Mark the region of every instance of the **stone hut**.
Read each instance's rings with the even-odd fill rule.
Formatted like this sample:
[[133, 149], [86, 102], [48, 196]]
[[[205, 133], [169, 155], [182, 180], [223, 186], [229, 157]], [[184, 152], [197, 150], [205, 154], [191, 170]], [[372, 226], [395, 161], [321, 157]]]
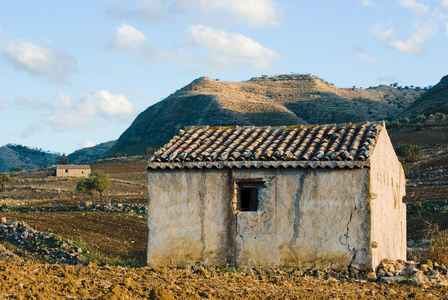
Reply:
[[147, 263], [153, 266], [185, 266], [199, 263], [206, 266], [261, 267], [296, 267], [309, 269], [362, 270], [374, 270], [382, 259], [406, 259], [406, 208], [401, 198], [405, 195], [405, 181], [403, 169], [395, 154], [383, 122], [341, 125], [266, 127], [187, 127], [153, 155], [147, 164], [148, 178], [148, 236]]
[[90, 166], [88, 165], [57, 165], [56, 168], [56, 177], [74, 177], [85, 178], [89, 176], [91, 172]]

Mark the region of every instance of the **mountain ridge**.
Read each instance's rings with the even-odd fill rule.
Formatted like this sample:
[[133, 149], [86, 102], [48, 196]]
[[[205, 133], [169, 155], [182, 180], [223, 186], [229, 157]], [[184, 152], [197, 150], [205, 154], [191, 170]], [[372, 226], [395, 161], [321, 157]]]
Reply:
[[368, 89], [346, 88], [338, 88], [318, 77], [310, 75], [290, 74], [286, 75], [254, 77], [247, 81], [233, 82], [215, 80], [205, 77], [198, 78], [161, 101], [149, 107], [138, 116], [131, 125], [120, 137], [117, 142], [104, 156], [110, 156], [117, 152], [129, 155], [143, 155], [148, 149], [161, 147], [184, 126], [204, 125], [217, 126], [221, 125], [260, 126], [341, 123], [384, 120], [400, 112], [426, 91], [411, 89], [399, 89], [387, 86]]

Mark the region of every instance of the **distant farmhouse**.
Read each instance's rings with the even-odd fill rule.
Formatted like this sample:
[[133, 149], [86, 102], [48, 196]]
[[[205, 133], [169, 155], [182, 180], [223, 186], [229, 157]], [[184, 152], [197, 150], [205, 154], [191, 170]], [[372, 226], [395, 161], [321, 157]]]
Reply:
[[80, 178], [89, 176], [91, 172], [90, 166], [88, 165], [57, 165], [54, 172], [52, 173], [57, 177], [78, 177]]
[[405, 195], [405, 181], [403, 169], [395, 154], [383, 122], [358, 124], [313, 126], [261, 127], [194, 127], [185, 129], [151, 157], [147, 165], [148, 177], [148, 264], [155, 266], [185, 266], [199, 263], [207, 266], [260, 267], [291, 267], [345, 270], [349, 269], [374, 270], [382, 259], [406, 259], [406, 208], [401, 198]]

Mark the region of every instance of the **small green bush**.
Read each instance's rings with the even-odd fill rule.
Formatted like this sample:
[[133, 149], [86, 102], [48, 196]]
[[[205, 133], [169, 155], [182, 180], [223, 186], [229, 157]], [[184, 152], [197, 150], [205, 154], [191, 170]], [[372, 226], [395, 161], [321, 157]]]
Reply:
[[423, 128], [423, 124], [419, 122], [417, 122], [415, 126], [416, 127], [416, 131], [421, 131]]
[[10, 182], [11, 178], [10, 180], [10, 176], [9, 174], [5, 172], [0, 175], [0, 182], [1, 190], [5, 189], [4, 188], [4, 184], [7, 182]]
[[418, 115], [416, 117], [416, 121], [420, 123], [425, 123], [426, 121], [426, 116], [423, 114]]
[[439, 123], [443, 122], [446, 118], [445, 114], [438, 112], [435, 115], [435, 120], [438, 124]]
[[405, 144], [398, 146], [395, 150], [397, 155], [407, 160], [412, 160], [418, 157], [423, 154], [423, 152], [421, 148], [417, 145], [409, 144]]
[[108, 176], [108, 175], [101, 171], [95, 171], [90, 174], [88, 178], [84, 178], [80, 180], [77, 184], [76, 189], [77, 192], [84, 192], [89, 194], [92, 195], [93, 191], [97, 191], [99, 193], [101, 200], [103, 195], [104, 190], [110, 187], [110, 180]]

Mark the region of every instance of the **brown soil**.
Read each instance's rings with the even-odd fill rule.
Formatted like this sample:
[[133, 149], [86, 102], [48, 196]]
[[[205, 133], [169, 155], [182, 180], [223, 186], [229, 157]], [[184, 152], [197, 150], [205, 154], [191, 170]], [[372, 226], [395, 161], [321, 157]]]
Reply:
[[132, 259], [144, 265], [146, 260], [147, 231], [146, 218], [117, 213], [89, 212], [40, 212], [18, 213], [5, 212], [0, 214], [0, 217], [5, 217], [9, 220], [24, 221], [33, 228], [42, 232], [51, 232], [69, 239], [86, 243], [95, 248], [100, 252], [109, 256], [118, 256], [124, 259]]
[[409, 203], [432, 201], [448, 200], [448, 185], [443, 186], [437, 186], [415, 187], [406, 187], [406, 195], [403, 199], [404, 202]]
[[[282, 271], [264, 271], [232, 272], [228, 273], [217, 270], [191, 269], [171, 269], [129, 268], [91, 265], [87, 266], [65, 266], [39, 263], [17, 258], [5, 260], [0, 248], [0, 299], [191, 299], [372, 299], [448, 299], [447, 287], [414, 286], [407, 284], [385, 284], [309, 277]], [[23, 221], [39, 231], [51, 232], [76, 241], [84, 242], [106, 256], [130, 259], [144, 266], [146, 261], [147, 227], [146, 218], [121, 213], [89, 212], [31, 212], [27, 213], [5, 212], [0, 215], [8, 220]], [[43, 172], [16, 175], [5, 191], [0, 193], [0, 203], [29, 206], [76, 205], [83, 201], [99, 202], [99, 198], [73, 192], [77, 179], [58, 179], [49, 177]], [[112, 187], [107, 190], [103, 200], [115, 203], [145, 204], [147, 200], [145, 161], [129, 163], [92, 165], [92, 169], [105, 171], [112, 180]], [[418, 241], [424, 238], [425, 221], [441, 223], [441, 229], [448, 229], [448, 212], [442, 211], [429, 214], [413, 211], [408, 214], [408, 240]], [[448, 190], [448, 186], [436, 187], [408, 187], [406, 201], [445, 200]], [[425, 168], [446, 167], [443, 156], [441, 160], [422, 162]], [[392, 138], [407, 144], [414, 139], [411, 133], [397, 136], [392, 134]], [[443, 132], [436, 131], [433, 141], [429, 139], [425, 145], [432, 141], [434, 147], [444, 141]], [[442, 178], [426, 178], [417, 182], [431, 182]], [[432, 132], [426, 132], [426, 136], [431, 137]]]
[[405, 299], [409, 298], [420, 299], [445, 299], [448, 295], [448, 289], [440, 287], [433, 287], [362, 282], [348, 282], [335, 279], [321, 279], [308, 276], [298, 276], [284, 271], [263, 272], [259, 274], [255, 271], [224, 273], [218, 270], [194, 269], [162, 269], [109, 267], [111, 266], [100, 267], [93, 264], [88, 266], [76, 266], [41, 264], [28, 261], [24, 262], [8, 263], [0, 261], [0, 298], [5, 299], [164, 299]]
[[448, 129], [446, 126], [436, 127], [436, 126], [419, 131], [417, 131], [411, 126], [407, 129], [393, 130], [389, 131], [390, 138], [394, 146], [397, 146], [403, 144], [416, 144], [420, 146], [425, 146], [444, 145], [448, 144]]

